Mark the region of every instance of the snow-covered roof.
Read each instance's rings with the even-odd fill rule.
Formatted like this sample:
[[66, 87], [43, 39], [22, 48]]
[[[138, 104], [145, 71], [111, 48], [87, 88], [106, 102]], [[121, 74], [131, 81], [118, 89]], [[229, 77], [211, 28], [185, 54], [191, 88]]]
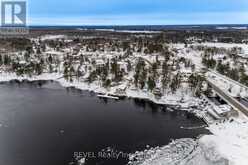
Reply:
[[45, 52], [46, 54], [59, 55], [63, 55], [64, 53], [63, 52], [53, 51], [49, 51]]
[[218, 113], [213, 110], [214, 109], [209, 108], [206, 108], [206, 109], [210, 115], [217, 119], [219, 119], [221, 118], [217, 115], [219, 114], [215, 114]]
[[237, 55], [243, 58], [248, 58], [248, 54], [239, 54]]
[[117, 64], [122, 65], [126, 65], [126, 62], [120, 61], [118, 62], [117, 63]]
[[104, 63], [104, 61], [100, 59], [97, 59], [96, 61], [96, 65], [103, 65]]
[[26, 61], [22, 60], [23, 61], [19, 61], [19, 64], [26, 64]]
[[180, 72], [186, 74], [192, 74], [192, 70], [190, 69], [184, 69], [186, 68], [182, 69], [181, 68]]
[[214, 106], [213, 108], [215, 112], [219, 115], [222, 115], [231, 111], [231, 107], [228, 105], [221, 105], [219, 106]]

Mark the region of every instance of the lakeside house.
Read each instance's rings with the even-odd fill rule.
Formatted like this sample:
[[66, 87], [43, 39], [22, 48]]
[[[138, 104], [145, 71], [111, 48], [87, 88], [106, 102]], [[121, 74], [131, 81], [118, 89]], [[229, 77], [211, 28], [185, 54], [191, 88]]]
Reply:
[[221, 118], [228, 118], [233, 116], [237, 116], [237, 111], [236, 111], [230, 106], [226, 104], [222, 105], [216, 106], [213, 106], [213, 111]]
[[48, 56], [57, 57], [61, 57], [65, 54], [63, 52], [57, 51], [48, 51], [44, 53]]
[[96, 62], [96, 68], [99, 69], [103, 69], [104, 65], [105, 67], [105, 62], [101, 59], [97, 59]]

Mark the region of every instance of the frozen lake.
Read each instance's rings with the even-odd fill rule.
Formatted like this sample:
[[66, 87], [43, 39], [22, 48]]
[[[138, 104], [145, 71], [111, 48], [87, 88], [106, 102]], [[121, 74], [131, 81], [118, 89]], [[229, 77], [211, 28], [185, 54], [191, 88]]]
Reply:
[[[142, 151], [147, 148], [167, 145], [172, 139], [187, 138], [194, 138], [201, 134], [206, 134], [209, 132], [203, 128], [197, 129], [182, 129], [188, 127], [190, 128], [204, 125], [203, 121], [186, 112], [180, 111], [164, 111], [164, 107], [160, 106], [144, 101], [135, 99], [109, 100], [100, 99], [94, 94], [87, 92], [74, 89], [65, 89], [58, 84], [53, 82], [34, 82], [32, 83], [6, 83], [0, 85], [0, 165], [63, 165], [76, 164], [74, 155], [87, 155], [86, 164], [93, 165], [97, 164], [106, 165], [123, 165], [127, 163], [128, 159], [125, 154], [132, 153], [136, 151]], [[113, 153], [120, 153], [124, 154], [117, 159]], [[111, 158], [105, 157], [104, 153], [112, 153]]]

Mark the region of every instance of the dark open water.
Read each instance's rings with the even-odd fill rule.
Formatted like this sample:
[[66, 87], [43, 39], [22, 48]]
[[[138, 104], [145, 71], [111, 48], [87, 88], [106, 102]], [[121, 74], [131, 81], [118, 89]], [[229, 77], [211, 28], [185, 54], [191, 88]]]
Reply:
[[199, 126], [204, 124], [201, 120], [185, 112], [178, 111], [170, 112], [169, 111], [163, 112], [163, 107], [152, 104], [144, 101], [131, 99], [126, 99], [118, 101], [110, 100], [101, 100], [93, 94], [73, 89], [65, 89], [56, 83], [49, 82], [35, 83], [21, 83], [23, 84], [9, 83], [0, 85], [0, 165], [67, 165], [75, 160], [73, 156], [75, 152], [93, 152], [95, 157], [87, 160], [86, 164], [123, 165], [127, 163], [127, 158], [115, 159], [107, 159], [99, 158], [98, 154], [103, 150], [128, 153], [132, 153], [138, 150], [144, 150], [147, 145], [153, 146], [160, 146], [167, 145], [172, 139], [196, 137], [201, 134], [208, 133], [205, 129], [188, 130], [179, 128], [182, 126], [186, 127]]

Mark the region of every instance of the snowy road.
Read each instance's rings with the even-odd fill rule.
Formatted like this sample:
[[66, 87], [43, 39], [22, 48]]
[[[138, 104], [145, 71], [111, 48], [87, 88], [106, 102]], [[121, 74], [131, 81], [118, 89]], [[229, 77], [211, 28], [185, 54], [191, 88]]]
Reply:
[[228, 103], [234, 108], [240, 111], [246, 115], [248, 118], [248, 107], [245, 106], [237, 100], [231, 96], [226, 93], [216, 85], [209, 79], [207, 79], [208, 82], [212, 87], [215, 91], [216, 92]]

